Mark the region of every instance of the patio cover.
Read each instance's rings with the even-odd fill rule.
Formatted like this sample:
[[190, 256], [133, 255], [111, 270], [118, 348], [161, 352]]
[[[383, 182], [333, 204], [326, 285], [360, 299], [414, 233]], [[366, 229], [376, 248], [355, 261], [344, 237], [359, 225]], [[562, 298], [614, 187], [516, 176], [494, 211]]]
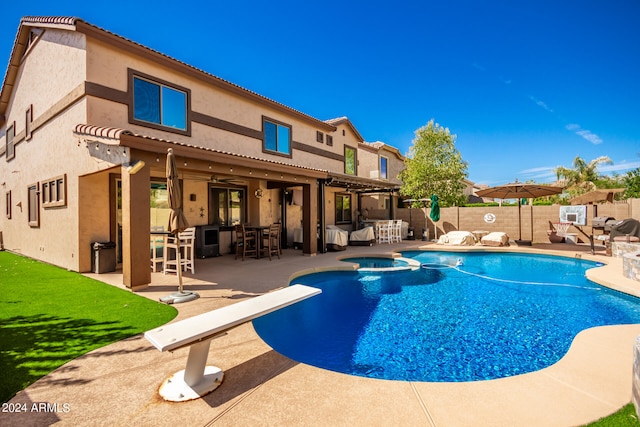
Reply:
[[616, 194], [626, 191], [624, 188], [619, 188], [617, 189], [598, 189], [575, 197], [569, 200], [572, 205], [580, 205], [600, 202], [604, 201], [612, 203]]

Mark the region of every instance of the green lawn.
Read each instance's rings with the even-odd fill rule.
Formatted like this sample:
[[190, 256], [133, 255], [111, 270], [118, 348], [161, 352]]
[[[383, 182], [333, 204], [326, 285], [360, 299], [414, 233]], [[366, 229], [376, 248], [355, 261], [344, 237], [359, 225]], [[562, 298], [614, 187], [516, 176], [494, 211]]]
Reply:
[[134, 294], [69, 271], [14, 254], [0, 251], [0, 368], [3, 378], [0, 382], [0, 401], [5, 402], [12, 398], [16, 393], [63, 364], [92, 350], [151, 329], [169, 321], [178, 314], [174, 307], [152, 301]]
[[640, 426], [633, 403], [629, 403], [614, 414], [587, 425], [584, 427], [636, 427]]

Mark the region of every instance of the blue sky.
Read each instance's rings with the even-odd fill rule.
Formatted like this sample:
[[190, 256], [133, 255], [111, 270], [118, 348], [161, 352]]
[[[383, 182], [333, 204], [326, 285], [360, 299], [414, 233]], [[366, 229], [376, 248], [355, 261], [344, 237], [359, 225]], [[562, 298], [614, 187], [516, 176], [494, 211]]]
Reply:
[[515, 181], [554, 182], [553, 168], [570, 165], [577, 155], [588, 161], [606, 154], [615, 164], [600, 168], [601, 172], [622, 174], [640, 164], [640, 1], [450, 1], [265, 1], [242, 0], [226, 1], [152, 2], [115, 0], [106, 2], [32, 0], [5, 4], [0, 15], [0, 65], [3, 77], [21, 16], [50, 15], [76, 16], [322, 120], [347, 115], [367, 142], [382, 141], [407, 154], [416, 130], [432, 119], [457, 135], [456, 146], [469, 166], [469, 178], [474, 182], [496, 185]]

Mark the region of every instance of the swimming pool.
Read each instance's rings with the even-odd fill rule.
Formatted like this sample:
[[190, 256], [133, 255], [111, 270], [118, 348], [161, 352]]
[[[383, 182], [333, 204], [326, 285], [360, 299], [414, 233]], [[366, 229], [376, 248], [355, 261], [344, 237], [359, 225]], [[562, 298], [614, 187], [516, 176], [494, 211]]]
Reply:
[[254, 320], [255, 330], [272, 348], [291, 359], [326, 369], [360, 376], [398, 380], [446, 382], [476, 381], [505, 377], [536, 371], [557, 362], [567, 352], [574, 337], [582, 330], [599, 325], [640, 323], [640, 300], [595, 284], [584, 277], [586, 269], [598, 266], [594, 262], [560, 257], [506, 253], [464, 253], [404, 252], [402, 256], [419, 261], [425, 267], [414, 271], [409, 270], [382, 272], [360, 271], [340, 271], [316, 273], [297, 278], [294, 282], [322, 288], [321, 295]]

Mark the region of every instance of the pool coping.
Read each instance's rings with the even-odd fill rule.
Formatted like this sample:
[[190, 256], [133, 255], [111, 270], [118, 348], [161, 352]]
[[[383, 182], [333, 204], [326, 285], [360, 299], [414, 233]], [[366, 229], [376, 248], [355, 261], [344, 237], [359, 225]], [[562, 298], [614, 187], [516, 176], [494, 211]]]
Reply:
[[[251, 324], [246, 324], [213, 341], [209, 354], [209, 362], [225, 370], [225, 380], [219, 389], [202, 399], [178, 404], [165, 402], [158, 398], [157, 388], [169, 374], [184, 368], [188, 350], [161, 354], [139, 335], [96, 350], [68, 363], [19, 393], [11, 402], [30, 404], [40, 402], [69, 403], [70, 411], [17, 414], [0, 414], [0, 425], [47, 425], [57, 422], [70, 425], [129, 425], [137, 423], [159, 425], [191, 424], [228, 426], [242, 425], [420, 425], [434, 426], [483, 425], [498, 426], [581, 425], [614, 412], [631, 400], [633, 345], [640, 332], [640, 325], [603, 326], [582, 331], [575, 339], [569, 351], [558, 363], [537, 372], [493, 380], [465, 383], [427, 383], [380, 380], [349, 376], [298, 363], [276, 353], [257, 336]], [[282, 262], [258, 260], [239, 261], [223, 260], [210, 268], [197, 260], [197, 267], [208, 280], [185, 277], [185, 289], [197, 289], [202, 298], [194, 302], [176, 306], [180, 313], [177, 320], [277, 288], [286, 277], [294, 277], [302, 271], [312, 272], [332, 270], [341, 263], [334, 255], [307, 257], [284, 254]], [[608, 263], [604, 266], [588, 270], [588, 278], [602, 285], [638, 296], [634, 287], [622, 275], [622, 264], [617, 259], [575, 252], [569, 247], [570, 253], [560, 251], [556, 254]], [[154, 286], [140, 294], [156, 300], [174, 286], [175, 278], [153, 273]], [[425, 245], [406, 242], [389, 246], [387, 252], [417, 249]], [[122, 273], [111, 275], [90, 275], [118, 286]], [[354, 253], [375, 254], [388, 246], [379, 246], [368, 249], [348, 249]], [[510, 251], [555, 254], [555, 251], [506, 248]], [[446, 250], [442, 246], [428, 245], [430, 250]]]

